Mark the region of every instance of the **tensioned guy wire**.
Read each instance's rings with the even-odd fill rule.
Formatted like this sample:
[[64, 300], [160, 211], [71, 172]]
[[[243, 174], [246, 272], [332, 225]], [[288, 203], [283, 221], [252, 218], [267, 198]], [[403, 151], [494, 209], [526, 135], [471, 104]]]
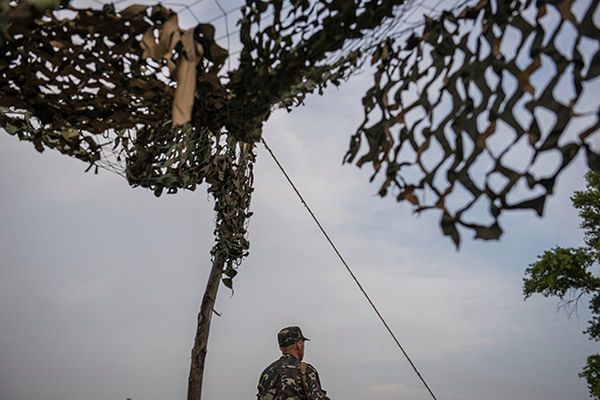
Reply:
[[401, 344], [376, 306], [373, 302], [352, 270], [331, 239], [291, 179], [271, 149], [262, 137], [261, 141], [292, 188], [330, 245], [350, 275], [377, 315], [392, 338], [407, 360], [433, 399], [438, 400], [423, 377]]

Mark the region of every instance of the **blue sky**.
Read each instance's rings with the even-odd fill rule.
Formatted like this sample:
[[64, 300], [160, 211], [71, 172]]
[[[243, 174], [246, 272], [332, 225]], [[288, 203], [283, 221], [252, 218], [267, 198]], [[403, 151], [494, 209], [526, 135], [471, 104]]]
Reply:
[[[146, 400], [184, 398], [196, 316], [208, 272], [213, 225], [212, 205], [203, 186], [195, 192], [155, 198], [150, 191], [130, 188], [121, 177], [101, 171], [99, 175], [84, 173], [85, 165], [50, 151], [38, 154], [31, 145], [4, 134], [0, 136], [0, 182], [3, 194], [0, 204], [0, 356], [0, 395], [5, 400], [123, 399]], [[265, 137], [326, 227], [440, 399], [462, 400], [487, 399], [559, 400], [588, 398], [585, 385], [577, 376], [587, 356], [599, 349], [581, 333], [589, 316], [583, 306], [577, 319], [556, 311], [557, 301], [536, 297], [524, 302], [520, 291], [524, 270], [545, 248], [582, 244], [575, 210], [570, 207], [569, 194], [583, 188], [584, 161], [581, 157], [560, 177], [556, 194], [549, 200], [543, 220], [528, 212], [508, 213], [500, 219], [506, 232], [499, 242], [473, 241], [465, 234], [460, 252], [441, 233], [435, 212], [415, 216], [407, 205], [377, 196], [378, 187], [367, 182], [371, 172], [341, 163], [349, 138], [363, 118], [359, 100], [371, 78], [358, 76], [341, 90], [331, 89], [322, 97], [311, 97], [305, 106], [289, 114], [277, 111], [265, 127]], [[213, 320], [205, 381], [205, 399], [253, 398], [259, 372], [277, 356], [276, 333], [284, 325], [299, 324], [310, 338], [305, 357], [319, 369], [323, 384], [333, 399], [426, 400], [426, 392], [306, 213], [266, 152], [259, 145], [250, 228], [251, 251], [235, 281], [235, 294], [222, 287], [216, 309], [223, 314]]]

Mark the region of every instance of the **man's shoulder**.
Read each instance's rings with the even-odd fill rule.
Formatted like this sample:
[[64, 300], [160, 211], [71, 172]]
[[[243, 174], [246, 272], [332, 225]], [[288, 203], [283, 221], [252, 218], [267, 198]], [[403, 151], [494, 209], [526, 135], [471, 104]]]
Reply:
[[283, 369], [295, 369], [299, 367], [300, 361], [293, 357], [282, 356], [278, 359], [274, 361], [268, 366], [267, 366], [263, 372], [263, 374], [270, 374], [274, 372], [279, 371]]
[[273, 362], [272, 362], [270, 366], [289, 366], [287, 365], [298, 366], [300, 363], [300, 361], [294, 357], [289, 355], [282, 355], [282, 356]]
[[306, 368], [308, 372], [312, 372], [317, 373], [317, 369], [313, 365], [309, 363], [304, 362], [302, 363], [306, 365]]

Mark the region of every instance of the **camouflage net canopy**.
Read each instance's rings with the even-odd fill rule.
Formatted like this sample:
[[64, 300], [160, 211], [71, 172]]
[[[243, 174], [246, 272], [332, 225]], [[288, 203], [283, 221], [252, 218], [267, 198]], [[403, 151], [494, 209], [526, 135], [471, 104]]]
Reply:
[[[227, 259], [229, 280], [236, 272], [234, 267], [247, 252], [246, 226], [252, 188], [253, 147], [262, 136], [262, 125], [275, 107], [291, 108], [302, 103], [306, 95], [342, 81], [363, 68], [363, 61], [372, 56], [376, 83], [363, 100], [366, 119], [352, 139], [345, 161], [372, 165], [382, 180], [381, 195], [395, 191], [398, 200], [409, 200], [418, 212], [431, 208], [442, 210], [442, 230], [458, 244], [458, 225], [475, 231], [478, 238], [491, 239], [501, 235], [498, 218], [503, 209], [532, 208], [540, 213], [559, 173], [584, 148], [591, 168], [598, 169], [598, 159], [590, 141], [598, 129], [598, 96], [583, 110], [580, 101], [598, 74], [598, 31], [592, 19], [599, 1], [584, 2], [506, 1], [455, 2], [447, 11], [424, 20], [418, 33], [408, 37], [417, 25], [407, 27], [405, 21], [418, 2], [407, 0], [290, 0], [247, 0], [239, 11], [239, 63], [234, 70], [222, 71], [230, 54], [216, 43], [214, 26], [199, 22], [194, 29], [180, 29], [177, 13], [164, 7], [135, 5], [119, 10], [109, 3], [101, 9], [75, 8], [66, 0], [41, 9], [25, 0], [0, 0], [0, 124], [8, 133], [33, 143], [39, 152], [48, 147], [89, 163], [90, 168], [106, 168], [126, 177], [131, 185], [150, 188], [156, 195], [194, 189], [205, 181], [216, 200], [217, 222], [215, 249]], [[531, 168], [546, 153], [558, 153], [561, 159], [554, 171], [537, 176]], [[509, 151], [524, 143], [531, 162], [519, 171]], [[485, 200], [492, 219], [487, 225], [478, 214], [471, 223], [467, 214]], [[550, 129], [540, 122], [539, 109], [554, 116], [555, 122]], [[509, 197], [531, 189], [537, 198], [516, 202]], [[557, 30], [545, 30], [546, 19], [556, 19]], [[563, 80], [571, 81], [574, 92], [564, 95]], [[503, 150], [493, 140], [499, 136], [505, 141]], [[579, 131], [574, 139], [567, 140], [569, 130]], [[500, 188], [494, 182], [500, 175], [505, 181]], [[550, 78], [541, 82], [537, 74]]]
[[[22, 140], [31, 141], [39, 151], [51, 148], [89, 163], [90, 168], [102, 167], [125, 176], [131, 185], [151, 188], [158, 197], [164, 190], [174, 194], [179, 189], [193, 190], [203, 182], [209, 183], [209, 192], [215, 196], [216, 224], [214, 253], [221, 252], [227, 261], [225, 273], [229, 278], [235, 275], [234, 267], [248, 252], [246, 225], [252, 190], [252, 167], [254, 156], [251, 146], [231, 139], [223, 132], [220, 111], [229, 96], [220, 82], [219, 72], [228, 55], [226, 50], [215, 44], [215, 29], [210, 24], [200, 24], [193, 30], [184, 31], [178, 28], [177, 14], [159, 5], [152, 7], [134, 5], [117, 12], [111, 4], [101, 10], [66, 8], [41, 12], [27, 2], [11, 2], [8, 12], [9, 21], [0, 46], [0, 124], [6, 131]], [[198, 92], [203, 94], [195, 102], [193, 97]]]
[[[426, 18], [424, 29], [401, 43], [384, 41], [371, 57], [376, 69], [374, 85], [363, 99], [365, 120], [352, 138], [345, 161], [372, 165], [376, 175], [382, 173], [381, 197], [394, 191], [398, 201], [409, 201], [418, 213], [429, 208], [442, 210], [441, 228], [458, 246], [460, 239], [458, 226], [474, 231], [477, 239], [497, 239], [502, 233], [498, 220], [503, 210], [531, 209], [541, 216], [548, 196], [553, 192], [558, 175], [580, 151], [585, 152], [589, 168], [600, 170], [600, 157], [591, 144], [600, 127], [599, 76], [600, 72], [599, 29], [594, 24], [594, 15], [598, 14], [598, 0], [582, 2], [564, 1], [503, 1], [482, 0], [455, 14], [445, 13], [437, 20]], [[487, 224], [472, 221], [485, 219], [487, 213], [491, 222]]]
[[[3, 57], [0, 61], [0, 105], [3, 109], [2, 125], [10, 133], [33, 142], [40, 151], [46, 146], [94, 164], [108, 162], [103, 156], [109, 145], [119, 150], [116, 155], [127, 159], [126, 173], [130, 182], [158, 190], [164, 188], [174, 191], [178, 188], [194, 189], [200, 164], [211, 154], [207, 130], [216, 125], [205, 117], [194, 119], [194, 130], [199, 130], [190, 141], [188, 128], [171, 129], [172, 112], [177, 83], [178, 69], [188, 57], [177, 23], [177, 15], [164, 7], [131, 6], [118, 13], [109, 5], [102, 10], [66, 10], [47, 13], [39, 19], [15, 19], [10, 26], [10, 38], [2, 46]], [[212, 93], [196, 104], [195, 114], [209, 116], [224, 102], [218, 100], [219, 79], [217, 73], [227, 56], [227, 51], [218, 47], [214, 41], [214, 30], [209, 24], [200, 24], [194, 33], [204, 50], [196, 84], [198, 89]], [[216, 83], [218, 88], [205, 88]], [[172, 161], [160, 163], [160, 159]], [[142, 161], [145, 168], [138, 167]]]
[[[334, 2], [278, 1], [267, 2], [248, 0], [240, 20], [240, 39], [243, 45], [238, 68], [226, 75], [221, 70], [229, 52], [216, 44], [214, 26], [202, 23], [190, 30], [180, 30], [176, 13], [162, 6], [133, 5], [119, 11], [109, 3], [101, 9], [76, 8], [65, 2], [40, 9], [30, 2], [0, 0], [0, 6], [4, 11], [0, 20], [0, 50], [4, 56], [0, 62], [0, 125], [10, 134], [34, 144], [38, 151], [51, 148], [89, 163], [90, 168], [105, 168], [126, 177], [130, 185], [151, 188], [157, 196], [164, 192], [174, 193], [181, 189], [193, 190], [205, 181], [214, 197], [217, 216], [213, 254], [220, 253], [227, 262], [225, 284], [229, 285], [249, 247], [246, 232], [252, 186], [253, 144], [260, 138], [263, 124], [274, 107], [295, 105], [306, 94], [331, 82], [336, 83], [348, 72], [356, 53], [329, 64], [323, 62], [326, 55], [343, 47], [346, 37], [359, 37], [362, 31], [378, 26], [401, 1]], [[266, 20], [271, 20], [271, 27], [260, 28]], [[346, 18], [355, 22], [345, 25]]]

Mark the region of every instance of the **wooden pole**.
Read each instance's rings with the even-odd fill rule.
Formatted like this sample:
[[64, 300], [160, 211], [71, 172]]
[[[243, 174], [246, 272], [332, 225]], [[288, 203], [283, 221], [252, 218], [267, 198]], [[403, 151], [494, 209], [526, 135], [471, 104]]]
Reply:
[[203, 375], [211, 321], [214, 307], [224, 265], [224, 258], [217, 253], [214, 258], [212, 266], [198, 316], [197, 321], [197, 327], [194, 345], [191, 352], [191, 360], [190, 371], [188, 381], [188, 387], [187, 400], [201, 400], [202, 392]]

